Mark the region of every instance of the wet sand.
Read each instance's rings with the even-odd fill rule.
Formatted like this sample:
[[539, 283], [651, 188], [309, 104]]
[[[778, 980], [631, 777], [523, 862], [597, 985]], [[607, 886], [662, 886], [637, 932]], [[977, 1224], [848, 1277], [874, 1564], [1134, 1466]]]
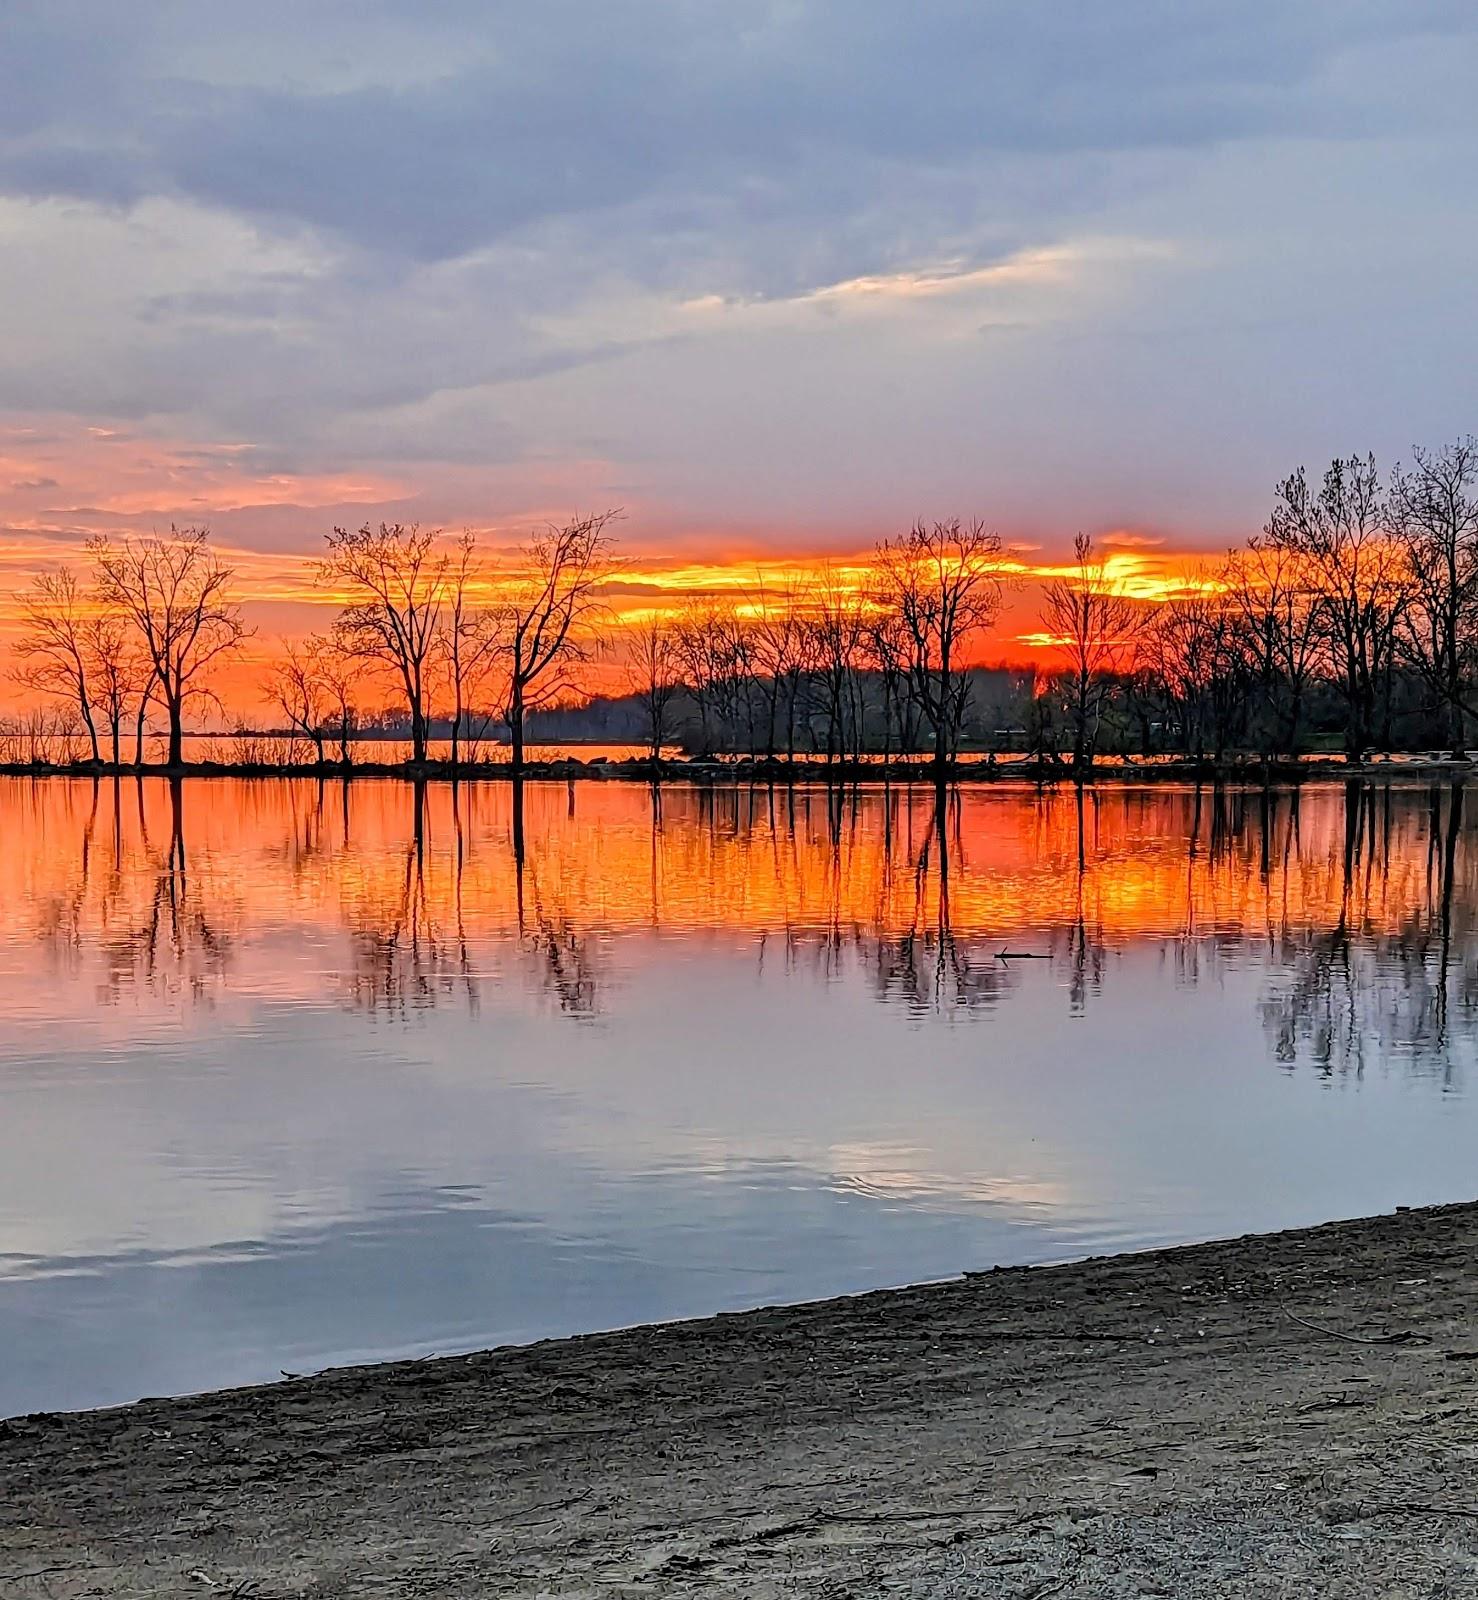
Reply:
[[1466, 1205], [1055, 1268], [1001, 1270], [942, 1284], [446, 1359], [342, 1370], [262, 1388], [0, 1423], [0, 1594], [61, 1600], [84, 1596], [827, 1596], [997, 1597], [1478, 1596], [1478, 1206]]

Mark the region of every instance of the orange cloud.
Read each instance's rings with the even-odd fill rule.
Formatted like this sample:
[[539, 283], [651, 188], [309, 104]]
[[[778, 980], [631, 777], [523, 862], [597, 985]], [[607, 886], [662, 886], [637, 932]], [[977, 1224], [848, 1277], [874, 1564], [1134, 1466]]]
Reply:
[[67, 419], [51, 427], [37, 423], [0, 428], [0, 511], [12, 528], [37, 531], [96, 531], [137, 519], [199, 521], [219, 513], [289, 506], [311, 509], [348, 505], [384, 504], [408, 496], [410, 485], [383, 474], [359, 472], [284, 473], [258, 464], [258, 448], [249, 442], [215, 441], [194, 444], [163, 440], [118, 427], [79, 426]]
[[[258, 634], [242, 661], [222, 675], [221, 686], [234, 711], [255, 711], [262, 665], [285, 638], [322, 628], [349, 597], [324, 586], [314, 562], [331, 521], [395, 520], [422, 491], [415, 482], [385, 472], [271, 472], [250, 442], [229, 439], [198, 444], [155, 437], [128, 426], [39, 418], [0, 427], [0, 571], [11, 596], [38, 570], [77, 556], [87, 535], [158, 529], [171, 523], [217, 523], [215, 545], [237, 573], [237, 594]], [[823, 550], [814, 532], [710, 530], [679, 533], [655, 511], [638, 507], [618, 528], [625, 558], [602, 590], [614, 630], [710, 601], [749, 616], [825, 587], [844, 594], [865, 594], [872, 581], [871, 537]], [[976, 663], [1030, 664], [1058, 645], [1038, 625], [1040, 583], [1077, 577], [1077, 569], [1027, 543], [1009, 543], [998, 566], [1006, 589], [997, 626], [972, 646]], [[1148, 603], [1220, 586], [1201, 556], [1157, 534], [1122, 527], [1100, 535], [1104, 575], [1117, 590]], [[438, 479], [439, 490], [468, 505], [506, 496], [505, 468], [481, 474], [458, 468]], [[538, 479], [538, 498], [552, 508], [598, 495], [596, 464], [582, 463], [563, 487], [553, 466]], [[559, 517], [559, 509], [537, 516], [526, 508], [479, 533], [496, 568], [534, 521]], [[14, 633], [16, 606], [0, 597], [0, 635]], [[249, 540], [261, 530], [288, 548], [262, 549]], [[482, 599], [492, 598], [505, 580], [493, 575], [481, 581]], [[616, 687], [608, 665], [593, 676], [591, 686]], [[643, 542], [643, 529], [655, 527], [665, 549]]]

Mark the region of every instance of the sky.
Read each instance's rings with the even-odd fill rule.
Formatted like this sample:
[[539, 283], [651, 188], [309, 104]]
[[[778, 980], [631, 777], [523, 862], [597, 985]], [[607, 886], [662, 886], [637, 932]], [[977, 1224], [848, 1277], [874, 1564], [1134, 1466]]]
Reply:
[[[1478, 261], [1478, 10], [1465, 0], [1119, 0], [727, 0], [539, 0], [294, 0], [5, 0], [0, 36], [0, 563], [7, 589], [96, 530], [209, 523], [268, 625], [292, 627], [305, 564], [334, 524], [397, 519], [512, 538], [532, 523], [620, 505], [628, 556], [652, 571], [852, 555], [918, 517], [982, 517], [1031, 560], [1060, 561], [1080, 527], [1147, 562], [1224, 549], [1261, 525], [1280, 476], [1355, 448], [1391, 459], [1478, 428], [1474, 271]], [[1006, 627], [1031, 624], [1020, 600]]]

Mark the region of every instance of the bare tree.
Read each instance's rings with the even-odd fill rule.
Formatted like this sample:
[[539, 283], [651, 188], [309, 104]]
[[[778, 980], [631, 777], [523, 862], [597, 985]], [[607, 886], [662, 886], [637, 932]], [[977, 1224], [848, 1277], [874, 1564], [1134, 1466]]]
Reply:
[[572, 688], [571, 668], [589, 658], [591, 629], [604, 609], [597, 593], [612, 566], [612, 540], [608, 528], [619, 513], [609, 511], [559, 526], [552, 525], [533, 534], [522, 554], [520, 578], [498, 612], [499, 641], [507, 678], [506, 719], [510, 735], [513, 772], [519, 775], [523, 764], [526, 714]]
[[1209, 753], [1218, 762], [1246, 724], [1250, 666], [1248, 647], [1250, 633], [1236, 599], [1206, 587], [1175, 596], [1145, 613], [1147, 621], [1136, 651], [1140, 664], [1164, 700], [1168, 720], [1178, 724], [1183, 752], [1199, 760]]
[[662, 748], [669, 742], [676, 703], [682, 687], [677, 641], [672, 621], [653, 613], [627, 628], [626, 635], [630, 642], [626, 673], [627, 681], [640, 706], [646, 727], [650, 758], [655, 769], [660, 760]]
[[433, 666], [440, 644], [440, 624], [448, 596], [450, 561], [438, 547], [438, 533], [411, 525], [381, 523], [377, 528], [367, 524], [356, 531], [336, 527], [327, 539], [328, 555], [317, 565], [324, 583], [347, 586], [350, 600], [335, 624], [335, 637], [342, 651], [387, 671], [403, 693], [411, 726], [412, 760], [419, 766], [426, 760], [429, 699]]
[[313, 654], [315, 671], [327, 704], [327, 725], [338, 743], [340, 760], [346, 768], [352, 765], [352, 740], [360, 722], [361, 713], [358, 695], [360, 668], [359, 659], [344, 652], [335, 634], [311, 636], [308, 642]]
[[1461, 756], [1466, 743], [1465, 715], [1473, 713], [1473, 675], [1478, 646], [1478, 440], [1468, 437], [1437, 451], [1415, 450], [1413, 467], [1394, 471], [1390, 492], [1391, 524], [1405, 556], [1409, 604], [1403, 609], [1401, 643], [1404, 655], [1447, 714], [1449, 744]]
[[811, 641], [810, 657], [820, 682], [827, 729], [826, 760], [860, 754], [863, 728], [859, 678], [866, 637], [866, 615], [862, 599], [840, 583], [834, 571], [827, 569], [822, 575], [806, 627]]
[[1324, 652], [1324, 628], [1318, 589], [1307, 561], [1294, 549], [1265, 535], [1254, 535], [1229, 561], [1224, 580], [1241, 616], [1248, 644], [1255, 653], [1257, 670], [1274, 723], [1273, 734], [1277, 747], [1290, 756], [1296, 752], [1307, 692], [1319, 671]]
[[1126, 594], [1112, 581], [1088, 534], [1079, 532], [1074, 542], [1074, 570], [1071, 575], [1044, 583], [1041, 623], [1067, 661], [1063, 685], [1073, 737], [1073, 770], [1080, 774], [1091, 767], [1102, 710], [1113, 677], [1129, 672], [1134, 665], [1136, 649], [1148, 616], [1146, 607]]
[[736, 747], [738, 739], [741, 702], [746, 692], [744, 677], [747, 653], [743, 636], [744, 630], [732, 606], [709, 599], [688, 604], [674, 624], [674, 644], [686, 688], [699, 714], [699, 748], [704, 755]]
[[235, 652], [250, 633], [228, 592], [235, 573], [209, 548], [207, 528], [171, 529], [169, 537], [126, 538], [117, 545], [104, 535], [90, 541], [102, 601], [125, 615], [136, 629], [151, 671], [154, 696], [163, 704], [168, 720], [168, 766], [177, 767], [182, 763], [183, 718], [188, 705], [197, 698], [213, 698], [207, 675], [223, 658]]
[[765, 718], [764, 754], [772, 758], [776, 755], [781, 711], [785, 714], [787, 758], [794, 760], [796, 715], [800, 680], [806, 668], [807, 654], [803, 614], [806, 600], [799, 585], [791, 581], [780, 596], [772, 596], [760, 577], [753, 590], [745, 595], [745, 605], [749, 615], [748, 650], [755, 672]]
[[39, 693], [60, 698], [77, 710], [89, 737], [93, 761], [102, 761], [93, 707], [93, 689], [90, 672], [92, 656], [88, 646], [89, 605], [82, 586], [73, 570], [63, 568], [41, 573], [20, 597], [22, 630], [15, 647], [21, 663], [16, 675], [21, 684]]
[[269, 666], [264, 683], [264, 697], [281, 711], [290, 729], [313, 744], [316, 762], [321, 766], [325, 758], [325, 738], [331, 710], [331, 701], [318, 664], [316, 641], [311, 639], [305, 642], [284, 641], [279, 657]]
[[878, 675], [882, 699], [884, 762], [895, 752], [905, 756], [913, 751], [917, 741], [917, 709], [908, 691], [908, 665], [910, 657], [907, 629], [898, 613], [873, 606], [865, 613], [867, 649]]
[[[127, 624], [117, 613], [100, 611], [89, 619], [85, 631], [85, 652], [91, 664], [90, 677], [92, 698], [99, 717], [110, 739], [112, 762], [115, 767], [121, 764], [122, 728], [131, 714], [142, 720], [151, 678], [150, 666], [130, 636]], [[141, 762], [141, 749], [136, 749], [135, 760]]]
[[955, 519], [928, 525], [921, 522], [900, 538], [882, 541], [875, 553], [877, 603], [900, 618], [906, 643], [908, 692], [933, 735], [935, 776], [942, 781], [958, 750], [960, 732], [968, 706], [970, 683], [961, 658], [970, 638], [990, 624], [998, 613], [1002, 594], [1000, 538], [978, 521], [966, 525]]
[[1404, 557], [1393, 537], [1374, 457], [1333, 460], [1317, 493], [1309, 488], [1303, 467], [1279, 486], [1277, 501], [1264, 531], [1265, 544], [1286, 551], [1305, 565], [1318, 594], [1318, 614], [1332, 673], [1346, 704], [1346, 753], [1357, 761], [1375, 736], [1376, 708], [1388, 686], [1405, 599], [1402, 585]]
[[471, 697], [487, 686], [487, 680], [498, 657], [499, 637], [494, 614], [474, 604], [483, 576], [477, 554], [475, 534], [466, 529], [457, 541], [449, 569], [447, 610], [440, 644], [452, 697], [452, 712], [450, 720], [450, 761], [454, 769], [458, 766], [469, 717]]

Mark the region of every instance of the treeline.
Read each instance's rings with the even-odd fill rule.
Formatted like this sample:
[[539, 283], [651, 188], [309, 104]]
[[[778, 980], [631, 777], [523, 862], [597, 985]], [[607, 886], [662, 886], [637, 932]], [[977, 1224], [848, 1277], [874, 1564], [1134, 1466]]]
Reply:
[[[426, 762], [431, 717], [444, 707], [449, 720], [452, 765], [458, 764], [465, 741], [484, 736], [494, 721], [508, 731], [520, 763], [526, 717], [536, 707], [576, 691], [575, 671], [598, 646], [602, 608], [598, 591], [613, 569], [609, 512], [538, 532], [521, 549], [495, 563], [470, 532], [449, 545], [437, 532], [403, 525], [334, 529], [313, 569], [320, 590], [342, 600], [330, 629], [279, 643], [262, 671], [262, 696], [294, 736], [311, 743], [317, 762], [353, 763], [353, 742], [392, 703], [408, 725], [413, 764]], [[233, 591], [234, 570], [222, 561], [202, 527], [158, 537], [89, 540], [81, 563], [41, 573], [22, 597], [14, 676], [25, 689], [61, 704], [65, 722], [86, 740], [92, 762], [120, 765], [131, 737], [134, 765], [142, 765], [150, 712], [165, 719], [167, 766], [181, 767], [187, 715], [198, 707], [225, 713], [211, 677], [252, 636]]]
[[[878, 548], [868, 590], [818, 590], [773, 606], [766, 597], [647, 624], [634, 651], [648, 730], [705, 749], [793, 756], [797, 727], [827, 757], [929, 750], [943, 766], [952, 762], [966, 733], [983, 746], [1018, 744], [1038, 760], [1086, 771], [1099, 751], [1169, 753], [1218, 763], [1235, 752], [1287, 760], [1332, 735], [1354, 761], [1374, 750], [1438, 747], [1461, 756], [1478, 703], [1478, 443], [1466, 438], [1437, 451], [1420, 450], [1383, 480], [1372, 457], [1334, 460], [1315, 486], [1302, 468], [1280, 484], [1266, 526], [1243, 546], [1146, 598], [1082, 535], [1066, 572], [1043, 583], [1037, 644], [1044, 661], [1025, 696], [996, 682], [996, 705], [971, 704], [982, 675], [937, 669], [965, 657], [973, 636], [993, 618], [1005, 578], [982, 583], [958, 611], [922, 577], [972, 559], [957, 551], [959, 524], [939, 525]], [[998, 546], [982, 562], [999, 575]]]
[[[1368, 752], [1439, 746], [1461, 755], [1478, 702], [1478, 443], [1468, 437], [1439, 450], [1421, 450], [1383, 479], [1372, 456], [1334, 460], [1315, 486], [1302, 468], [1279, 485], [1265, 528], [1199, 582], [1161, 605], [1128, 617], [1116, 596], [1096, 599], [1092, 582], [1078, 589], [1077, 623], [1066, 628], [1070, 722], [1076, 749], [1091, 752], [1095, 723], [1113, 703], [1157, 707], [1184, 752], [1216, 758], [1239, 748], [1282, 757], [1297, 755], [1315, 728], [1333, 728], [1352, 762]], [[1113, 691], [1094, 688], [1092, 666], [1102, 663], [1104, 634], [1114, 635], [1107, 654], [1118, 653]]]
[[[539, 532], [511, 555], [407, 525], [335, 529], [313, 571], [340, 608], [327, 630], [274, 647], [261, 675], [269, 712], [322, 763], [353, 764], [355, 741], [371, 730], [405, 732], [417, 766], [443, 736], [455, 768], [490, 738], [507, 738], [514, 768], [522, 767], [530, 727], [549, 737], [556, 716], [644, 742], [653, 761], [674, 744], [696, 754], [838, 761], [924, 755], [943, 776], [966, 748], [1018, 748], [1082, 774], [1103, 751], [1169, 752], [1217, 762], [1239, 752], [1286, 759], [1333, 737], [1353, 761], [1374, 749], [1433, 748], [1462, 752], [1478, 705], [1478, 443], [1466, 438], [1381, 475], [1372, 457], [1335, 460], [1316, 484], [1301, 469], [1280, 484], [1264, 528], [1239, 549], [1147, 594], [1081, 535], [1071, 564], [1041, 584], [1039, 669], [1020, 676], [979, 670], [981, 644], [1020, 568], [981, 522], [924, 522], [875, 546], [862, 583], [829, 572], [776, 593], [760, 584], [731, 602], [662, 603], [614, 621], [607, 604], [621, 574], [609, 512]], [[215, 698], [211, 674], [249, 638], [227, 567], [199, 528], [159, 537], [91, 540], [81, 563], [42, 574], [24, 594], [14, 674], [28, 689], [62, 704], [98, 763], [141, 763], [150, 715], [164, 718], [169, 766], [181, 765], [186, 715]], [[626, 693], [590, 702], [587, 669], [596, 658]]]

